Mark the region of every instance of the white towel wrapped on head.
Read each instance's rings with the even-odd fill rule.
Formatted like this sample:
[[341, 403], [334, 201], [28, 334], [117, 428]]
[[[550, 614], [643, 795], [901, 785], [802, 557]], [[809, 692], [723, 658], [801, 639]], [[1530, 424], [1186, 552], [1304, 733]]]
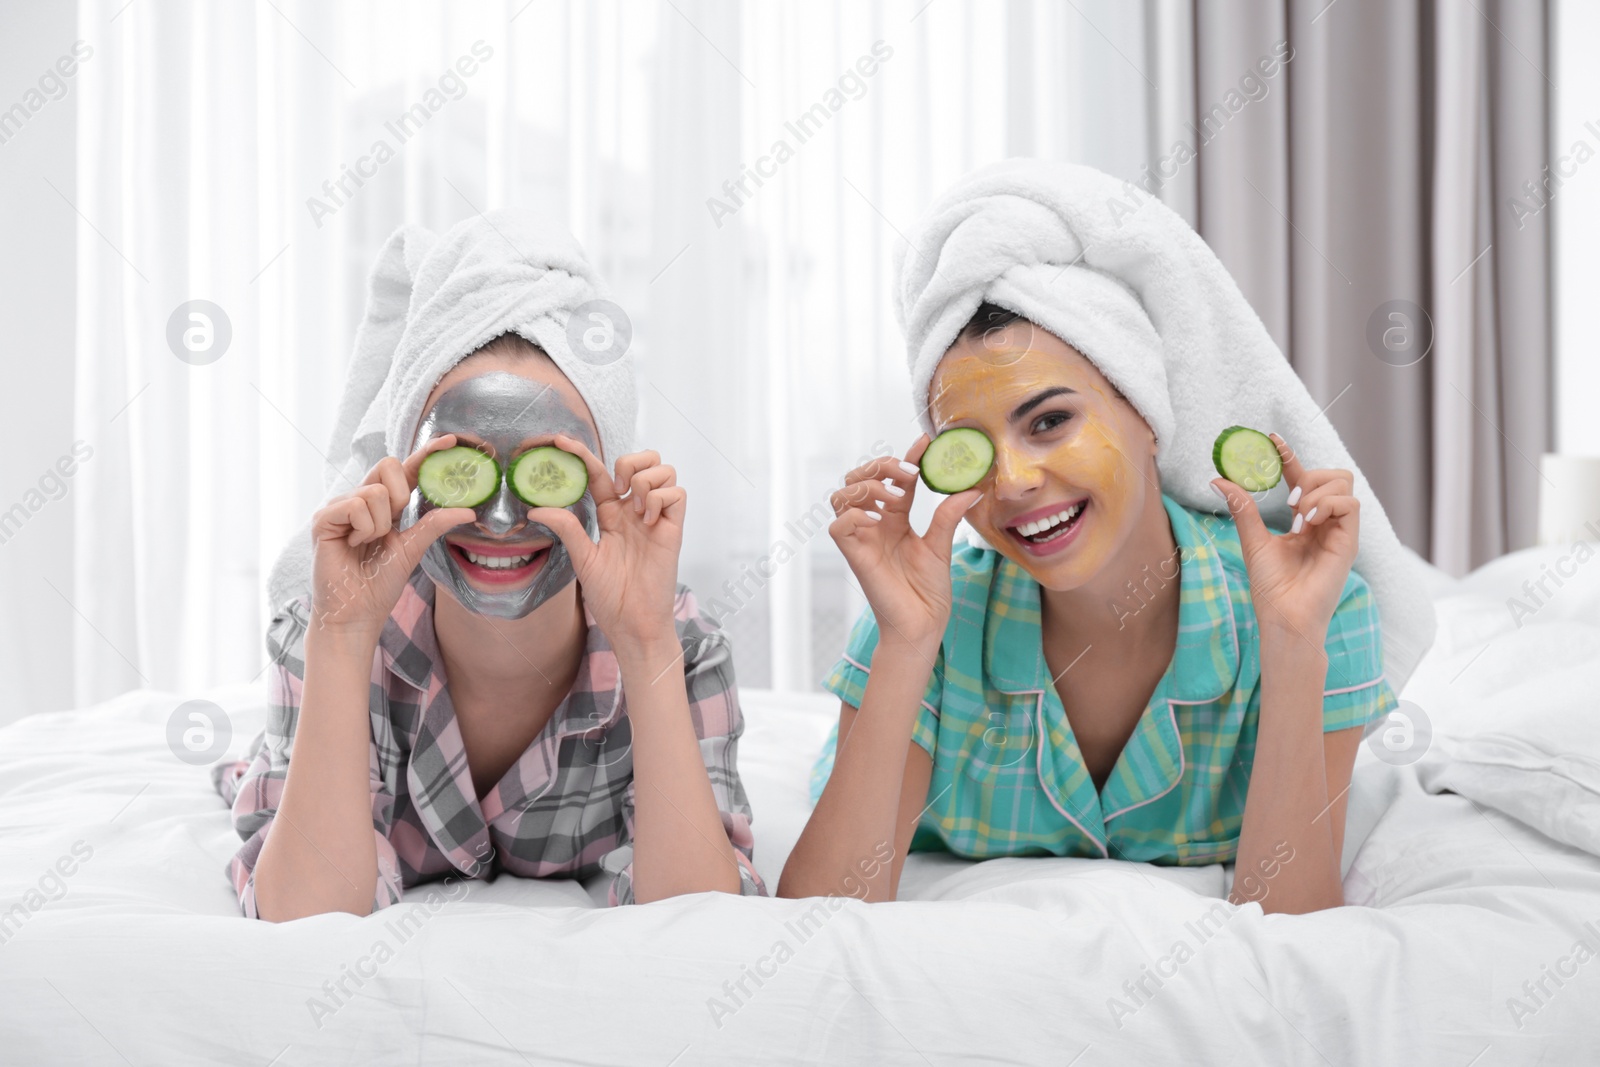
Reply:
[[[524, 210], [496, 209], [452, 227], [441, 237], [418, 225], [401, 226], [385, 243], [371, 273], [367, 306], [356, 339], [329, 449], [324, 489], [326, 499], [354, 488], [382, 457], [406, 457], [427, 398], [436, 383], [461, 360], [497, 336], [516, 333], [545, 351], [581, 394], [597, 426], [602, 459], [609, 466], [631, 449], [637, 410], [633, 365], [629, 352], [594, 360], [572, 353], [567, 334], [567, 318], [586, 301], [609, 298], [607, 287], [571, 235]], [[273, 611], [310, 590], [312, 550], [308, 522], [283, 549], [268, 578], [269, 602]]]
[[[1433, 640], [1436, 618], [1415, 566], [1348, 451], [1211, 248], [1176, 213], [1139, 188], [1090, 167], [1016, 158], [975, 171], [936, 199], [907, 245], [896, 250], [895, 314], [907, 340], [914, 403], [930, 432], [929, 389], [935, 367], [981, 303], [987, 301], [1016, 312], [1082, 351], [1143, 416], [1156, 435], [1162, 491], [1186, 507], [1217, 511], [1211, 448], [1219, 432], [1236, 423], [1282, 434], [1307, 467], [1350, 469], [1361, 506], [1360, 548], [1354, 566], [1374, 592], [1381, 620], [1385, 676], [1397, 693]], [[1266, 521], [1286, 525], [1292, 515], [1279, 492], [1261, 503]]]

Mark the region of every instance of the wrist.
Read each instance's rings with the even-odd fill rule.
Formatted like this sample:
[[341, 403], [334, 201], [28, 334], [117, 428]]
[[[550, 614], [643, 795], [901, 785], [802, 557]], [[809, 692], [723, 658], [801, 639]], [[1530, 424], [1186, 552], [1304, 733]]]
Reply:
[[1327, 625], [1319, 627], [1281, 620], [1270, 622], [1262, 621], [1257, 625], [1262, 661], [1291, 661], [1307, 669], [1325, 671], [1328, 660], [1323, 640]]
[[911, 659], [931, 663], [942, 644], [943, 628], [930, 634], [906, 634], [890, 626], [886, 629], [880, 629], [874, 659], [884, 656]]
[[1309, 611], [1299, 610], [1285, 610], [1291, 608], [1298, 609], [1299, 605], [1285, 604], [1286, 598], [1257, 597], [1252, 589], [1255, 615], [1259, 633], [1265, 638], [1269, 633], [1276, 639], [1285, 637], [1300, 640], [1303, 645], [1308, 640], [1316, 643], [1320, 647], [1331, 621], [1331, 613], [1315, 609]]
[[314, 619], [306, 632], [305, 643], [308, 663], [315, 653], [319, 660], [325, 657], [334, 660], [352, 659], [364, 662], [369, 661], [377, 648], [381, 632], [381, 626], [352, 625], [321, 626]]
[[681, 661], [683, 650], [674, 625], [670, 620], [655, 626], [633, 629], [612, 639], [608, 636], [621, 670], [633, 668], [648, 669], [654, 664], [654, 672], [661, 672], [676, 659]]
[[922, 674], [933, 670], [941, 647], [942, 634], [926, 637], [905, 637], [898, 635], [887, 636], [880, 631], [878, 643], [873, 653], [871, 665], [875, 672], [903, 669], [916, 674]]

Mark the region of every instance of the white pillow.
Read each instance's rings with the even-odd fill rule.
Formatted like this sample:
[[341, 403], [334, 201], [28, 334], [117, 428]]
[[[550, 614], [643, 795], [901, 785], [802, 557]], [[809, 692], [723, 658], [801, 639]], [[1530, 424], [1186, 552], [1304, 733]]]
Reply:
[[[1517, 819], [1556, 840], [1600, 857], [1600, 627], [1561, 622], [1524, 629], [1491, 641], [1457, 686], [1480, 688], [1480, 695], [1435, 717], [1432, 744], [1416, 766], [1419, 780], [1428, 792], [1453, 792]], [[1514, 671], [1520, 680], [1503, 688], [1491, 682]]]

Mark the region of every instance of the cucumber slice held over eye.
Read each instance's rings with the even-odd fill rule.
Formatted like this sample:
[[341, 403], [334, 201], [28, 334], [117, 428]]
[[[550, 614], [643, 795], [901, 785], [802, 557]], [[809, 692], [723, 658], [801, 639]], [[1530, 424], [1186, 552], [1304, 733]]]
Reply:
[[1221, 475], [1248, 492], [1259, 492], [1272, 488], [1282, 480], [1282, 460], [1276, 444], [1265, 433], [1242, 426], [1233, 426], [1224, 430], [1216, 439], [1213, 450], [1213, 464]]
[[425, 498], [438, 507], [475, 507], [487, 500], [497, 491], [500, 483], [500, 470], [495, 460], [487, 454], [466, 446], [457, 446], [429, 454], [419, 466], [418, 487]]
[[588, 485], [588, 476], [585, 463], [580, 457], [555, 446], [540, 446], [525, 453], [513, 462], [510, 481], [513, 489], [524, 502], [536, 507], [570, 507], [583, 497]]
[[944, 431], [929, 444], [920, 461], [921, 480], [932, 490], [945, 494], [954, 494], [970, 489], [983, 480], [993, 465], [995, 450], [991, 439], [979, 429], [961, 427]]

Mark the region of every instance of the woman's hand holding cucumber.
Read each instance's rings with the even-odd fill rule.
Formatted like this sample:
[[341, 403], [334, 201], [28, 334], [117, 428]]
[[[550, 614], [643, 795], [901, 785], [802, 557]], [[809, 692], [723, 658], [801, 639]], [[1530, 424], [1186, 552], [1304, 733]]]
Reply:
[[[1233, 515], [1249, 577], [1257, 617], [1264, 629], [1280, 629], [1320, 647], [1339, 601], [1359, 545], [1359, 502], [1353, 491], [1353, 473], [1343, 469], [1306, 469], [1282, 437], [1233, 427], [1219, 439], [1213, 458], [1223, 477], [1212, 481]], [[1273, 487], [1281, 476], [1292, 487], [1288, 502], [1296, 514], [1290, 532], [1277, 536], [1264, 525], [1251, 492]], [[1245, 440], [1246, 449], [1234, 448], [1238, 455], [1228, 456], [1229, 444], [1250, 433], [1259, 441]]]
[[962, 516], [983, 494], [977, 487], [953, 494], [939, 505], [925, 534], [919, 535], [911, 528], [910, 513], [918, 482], [918, 463], [928, 448], [931, 439], [923, 434], [908, 451], [904, 462], [891, 456], [877, 459], [849, 472], [843, 488], [833, 493], [830, 500], [837, 517], [828, 529], [861, 585], [879, 624], [879, 644], [900, 642], [917, 650], [930, 660], [944, 634], [951, 607], [950, 557], [954, 532]]
[[[878, 640], [859, 704], [841, 700], [836, 759], [828, 783], [784, 870], [777, 895], [791, 897], [838, 894], [840, 885], [864, 884], [867, 900], [894, 899], [900, 866], [926, 798], [932, 765], [926, 751], [911, 739], [921, 704], [950, 615], [952, 599], [950, 564], [954, 531], [961, 518], [980, 497], [994, 454], [974, 430], [970, 439], [961, 434], [930, 450], [930, 437], [920, 436], [902, 459], [884, 456], [848, 472], [844, 486], [830, 496], [837, 517], [828, 529], [861, 585], [878, 625]], [[937, 508], [926, 533], [918, 536], [909, 519], [920, 473], [930, 489], [950, 494]], [[893, 848], [893, 861], [881, 865], [867, 878], [859, 857], [876, 854], [887, 844]]]
[[367, 715], [373, 652], [384, 624], [426, 548], [452, 527], [476, 517], [469, 508], [436, 508], [403, 532], [395, 526], [417, 483], [419, 469], [427, 455], [456, 445], [452, 434], [430, 440], [403, 462], [389, 456], [379, 462], [356, 489], [333, 499], [313, 515], [312, 625], [305, 642], [305, 670], [294, 751], [277, 814], [255, 868], [256, 901], [261, 918], [279, 922], [335, 910], [364, 916], [372, 909], [378, 870], [368, 779], [370, 731]]
[[375, 640], [426, 549], [452, 527], [474, 521], [475, 513], [469, 507], [439, 508], [426, 512], [418, 522], [402, 532], [395, 526], [417, 483], [419, 469], [427, 455], [454, 447], [456, 436], [449, 434], [431, 439], [403, 462], [387, 456], [372, 469], [359, 487], [330, 501], [312, 517], [314, 548], [312, 618], [316, 629], [337, 631]]
[[581, 522], [570, 511], [552, 507], [533, 507], [528, 518], [549, 528], [559, 537], [571, 558], [585, 605], [614, 648], [623, 651], [679, 650], [673, 618], [677, 584], [677, 569], [687, 497], [686, 490], [676, 484], [675, 468], [661, 463], [659, 454], [650, 450], [618, 457], [614, 477], [579, 439], [556, 434], [553, 444], [583, 461], [600, 531], [599, 543], [591, 541]]

